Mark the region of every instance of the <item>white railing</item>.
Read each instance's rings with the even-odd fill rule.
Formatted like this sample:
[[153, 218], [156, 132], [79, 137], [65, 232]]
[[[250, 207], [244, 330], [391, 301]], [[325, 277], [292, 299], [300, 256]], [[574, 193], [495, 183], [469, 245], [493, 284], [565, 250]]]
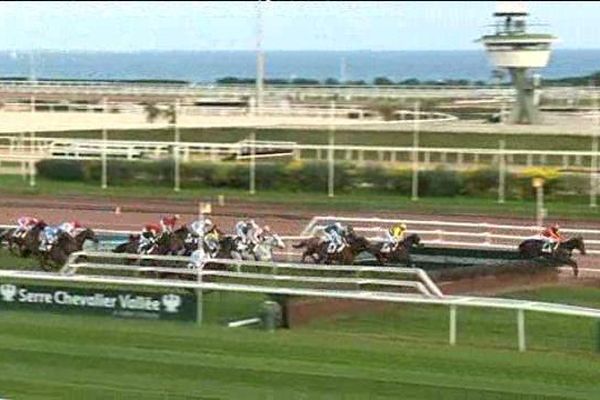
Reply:
[[[539, 233], [544, 228], [539, 226], [530, 226], [482, 223], [465, 221], [459, 222], [432, 220], [397, 219], [385, 218], [359, 218], [335, 216], [317, 216], [312, 218], [300, 234], [302, 236], [312, 236], [329, 223], [337, 221], [352, 225], [355, 230], [361, 232], [369, 232], [384, 233], [392, 224], [401, 223], [407, 224], [410, 233], [416, 233], [423, 236], [423, 243], [482, 248], [512, 249], [516, 251], [519, 243], [525, 239]], [[578, 234], [584, 235], [584, 239], [587, 254], [600, 255], [600, 229], [589, 229], [563, 228], [562, 232], [570, 236]], [[422, 227], [431, 227], [426, 230]], [[460, 240], [460, 238], [473, 240]]]
[[279, 150], [292, 153], [294, 159], [325, 160], [332, 149], [336, 160], [363, 163], [408, 163], [418, 153], [420, 168], [439, 164], [463, 167], [479, 165], [501, 164], [502, 159], [506, 168], [523, 167], [531, 167], [537, 165], [567, 168], [571, 167], [590, 168], [596, 153], [592, 151], [495, 149], [491, 148], [450, 148], [348, 145], [331, 146], [319, 144], [303, 144], [292, 142], [245, 142], [228, 143], [119, 140], [81, 139], [41, 137], [31, 137], [15, 135], [2, 135], [0, 139], [0, 156], [12, 153], [22, 154], [35, 153], [40, 157], [70, 159], [83, 159], [83, 157], [99, 157], [105, 150], [108, 158], [159, 158], [172, 157], [177, 149], [181, 159], [184, 163], [194, 156], [204, 156], [214, 160], [221, 154], [239, 154], [241, 149], [254, 148], [255, 152]]
[[373, 301], [406, 304], [439, 305], [449, 306], [449, 343], [454, 346], [457, 342], [457, 307], [462, 306], [511, 310], [517, 310], [518, 350], [526, 351], [525, 311], [550, 313], [561, 315], [593, 318], [600, 319], [600, 310], [596, 309], [562, 304], [510, 299], [463, 296], [430, 297], [421, 295], [381, 292], [297, 288], [285, 287], [271, 287], [225, 283], [213, 283], [125, 277], [114, 277], [87, 275], [67, 275], [43, 272], [35, 272], [16, 270], [0, 270], [0, 278], [65, 283], [102, 284], [151, 287], [160, 288], [182, 288], [195, 289], [200, 297], [203, 290], [209, 290], [286, 295]]
[[[15, 92], [32, 93], [106, 93], [136, 95], [171, 95], [176, 96], [197, 95], [205, 95], [226, 97], [239, 96], [255, 96], [255, 89], [253, 85], [235, 84], [216, 84], [204, 83], [190, 84], [106, 82], [73, 81], [0, 81], [0, 90]], [[392, 86], [360, 85], [335, 85], [331, 86], [264, 84], [264, 97], [270, 97], [280, 95], [300, 95], [320, 97], [335, 94], [350, 97], [402, 97], [416, 94], [431, 97], [446, 97], [450, 96], [469, 97], [476, 97], [514, 94], [514, 87], [480, 86], [432, 85], [396, 85]], [[549, 86], [542, 89], [545, 98], [584, 97], [592, 98], [600, 89], [587, 87], [555, 87]]]
[[[196, 276], [198, 281], [202, 281], [202, 277], [206, 275], [250, 280], [283, 281], [288, 281], [296, 283], [316, 283], [349, 284], [356, 285], [359, 290], [365, 285], [376, 285], [400, 288], [412, 288], [417, 290], [425, 296], [444, 296], [436, 284], [432, 281], [424, 270], [413, 268], [404, 268], [364, 267], [351, 265], [343, 266], [329, 266], [313, 264], [249, 261], [226, 259], [210, 259], [205, 262], [236, 268], [236, 272], [224, 271], [205, 271], [202, 267], [195, 270], [185, 268], [190, 261], [190, 257], [145, 255], [97, 252], [77, 252], [72, 254], [66, 264], [61, 270], [61, 274], [74, 275], [81, 269], [132, 271], [151, 271], [167, 273], [178, 273]], [[144, 267], [121, 264], [119, 265], [96, 262], [77, 262], [80, 257], [93, 257], [102, 259], [133, 260], [152, 260], [164, 263], [174, 262], [185, 263], [183, 268], [164, 267], [160, 266]], [[415, 276], [421, 282], [384, 278], [364, 278], [359, 275], [365, 272]], [[353, 273], [353, 277], [329, 277], [305, 275], [309, 272], [327, 273], [332, 271]], [[251, 273], [244, 271], [244, 267], [265, 268], [269, 270], [271, 274], [259, 273]], [[293, 271], [296, 275], [286, 275], [281, 273], [282, 270]]]

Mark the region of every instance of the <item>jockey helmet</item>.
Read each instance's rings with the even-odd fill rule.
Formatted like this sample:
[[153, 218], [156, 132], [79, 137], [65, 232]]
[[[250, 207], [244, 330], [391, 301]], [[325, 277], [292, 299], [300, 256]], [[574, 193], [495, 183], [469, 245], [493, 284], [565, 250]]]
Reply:
[[180, 219], [180, 215], [178, 214], [176, 214], [172, 217], [176, 220], [179, 220]]
[[82, 226], [80, 222], [78, 221], [74, 221], [73, 224], [74, 228], [81, 228]]
[[213, 224], [211, 220], [207, 218], [206, 220], [205, 218], [205, 224], [209, 226], [212, 226]]
[[560, 231], [560, 227], [558, 223], [556, 223], [551, 226], [551, 230], [556, 233], [558, 233]]
[[271, 233], [271, 229], [270, 226], [266, 225], [263, 228], [263, 232], [266, 233]]

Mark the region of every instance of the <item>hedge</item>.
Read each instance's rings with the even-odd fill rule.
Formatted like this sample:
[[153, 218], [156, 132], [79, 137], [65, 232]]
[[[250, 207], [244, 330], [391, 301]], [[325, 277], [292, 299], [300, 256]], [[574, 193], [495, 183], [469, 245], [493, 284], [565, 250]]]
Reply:
[[[498, 173], [497, 169], [480, 169], [460, 172], [440, 168], [432, 170], [421, 171], [419, 175], [419, 196], [443, 197], [462, 196], [488, 197], [497, 195]], [[277, 189], [295, 192], [300, 191], [324, 192], [328, 188], [328, 167], [326, 162], [305, 162], [293, 161], [288, 163], [274, 162], [259, 162], [256, 166], [256, 189]], [[368, 190], [410, 195], [412, 186], [412, 173], [410, 169], [388, 168], [377, 166], [359, 166], [350, 163], [338, 162], [335, 167], [335, 187], [337, 192]], [[182, 187], [214, 187], [249, 188], [248, 163], [225, 163], [195, 162], [181, 164], [180, 175]], [[529, 199], [534, 197], [534, 190], [531, 186], [531, 176], [542, 174], [546, 177], [545, 194], [549, 196], [586, 195], [589, 190], [589, 178], [583, 176], [563, 175], [553, 172], [535, 170], [519, 174], [508, 173], [506, 177], [506, 198]], [[169, 186], [173, 185], [174, 166], [172, 161], [132, 161], [110, 160], [107, 167], [109, 185], [130, 185], [141, 184]], [[96, 161], [44, 160], [37, 163], [37, 169], [40, 176], [47, 179], [63, 181], [99, 182], [101, 178], [101, 163]]]

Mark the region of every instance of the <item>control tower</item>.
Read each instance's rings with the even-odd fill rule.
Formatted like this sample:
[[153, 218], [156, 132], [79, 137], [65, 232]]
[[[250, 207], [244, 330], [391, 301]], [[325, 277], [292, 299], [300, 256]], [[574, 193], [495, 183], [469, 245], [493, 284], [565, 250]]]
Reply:
[[543, 33], [534, 33], [528, 32], [526, 21], [528, 15], [524, 2], [519, 1], [497, 2], [497, 9], [494, 15], [496, 22], [494, 26], [495, 33], [483, 36], [476, 41], [483, 42], [491, 62], [498, 68], [503, 68], [508, 70], [517, 93], [517, 97], [510, 118], [510, 123], [525, 124], [534, 124], [540, 121], [537, 106], [534, 102], [534, 91], [539, 84], [528, 76], [528, 69], [545, 67], [549, 61], [551, 49], [551, 43], [557, 39], [554, 35]]

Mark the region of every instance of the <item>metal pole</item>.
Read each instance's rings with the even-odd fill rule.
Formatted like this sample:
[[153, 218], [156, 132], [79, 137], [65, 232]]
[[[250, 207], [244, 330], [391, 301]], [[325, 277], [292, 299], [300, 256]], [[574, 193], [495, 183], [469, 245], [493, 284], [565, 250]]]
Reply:
[[598, 137], [599, 122], [598, 97], [596, 91], [594, 91], [594, 107], [595, 111], [593, 120], [595, 125], [593, 130], [592, 143], [591, 169], [590, 174], [590, 207], [594, 208], [597, 207], [597, 194], [598, 172], [598, 146], [599, 148]]
[[[107, 189], [107, 137], [108, 133], [106, 127], [106, 122], [103, 124], [102, 137], [103, 144], [102, 149], [102, 178], [101, 185], [102, 189]], [[107, 109], [107, 100], [105, 97], [103, 100], [103, 112], [106, 117]]]
[[328, 162], [329, 166], [328, 171], [328, 197], [334, 197], [334, 186], [335, 160], [334, 162], [335, 150], [334, 146], [335, 144], [335, 125], [334, 121], [335, 115], [335, 101], [332, 101], [330, 106], [331, 114], [331, 122], [329, 132], [329, 141]]
[[180, 159], [179, 161], [180, 153], [179, 145], [180, 139], [180, 135], [178, 123], [179, 105], [179, 99], [177, 99], [175, 105], [174, 127], [175, 135], [174, 158], [175, 163], [174, 168], [174, 191], [179, 192], [180, 190]]
[[540, 185], [540, 186], [536, 188], [536, 221], [538, 226], [543, 226], [544, 216], [544, 202], [543, 185]]
[[449, 344], [451, 345], [455, 345], [456, 343], [457, 331], [457, 306], [455, 305], [450, 305], [449, 335]]
[[36, 172], [35, 161], [32, 159], [30, 162], [30, 187], [34, 187], [36, 186], [36, 182], [35, 178]]
[[418, 201], [418, 185], [419, 155], [418, 151], [419, 145], [419, 115], [420, 103], [418, 100], [415, 104], [415, 111], [413, 121], [414, 121], [413, 138], [413, 145], [412, 182], [412, 195], [411, 199], [414, 201]]
[[250, 186], [249, 191], [251, 195], [255, 195], [255, 170], [256, 166], [255, 151], [255, 147], [256, 135], [254, 129], [250, 134], [250, 152], [251, 150], [250, 159], [250, 183], [249, 181]]
[[505, 147], [506, 145], [505, 140], [500, 140], [499, 143], [500, 152], [499, 155], [500, 160], [499, 165], [499, 170], [498, 193], [498, 203], [503, 204], [505, 201], [505, 188], [506, 166], [506, 162]]
[[526, 349], [525, 323], [524, 309], [519, 309], [517, 313], [518, 333], [518, 347], [520, 352], [524, 352]]
[[262, 40], [263, 36], [262, 17], [262, 5], [260, 0], [259, 0], [257, 4], [257, 33], [256, 40], [257, 62], [256, 92], [256, 112], [260, 116], [263, 105], [263, 94], [264, 72], [264, 55], [262, 51]]

